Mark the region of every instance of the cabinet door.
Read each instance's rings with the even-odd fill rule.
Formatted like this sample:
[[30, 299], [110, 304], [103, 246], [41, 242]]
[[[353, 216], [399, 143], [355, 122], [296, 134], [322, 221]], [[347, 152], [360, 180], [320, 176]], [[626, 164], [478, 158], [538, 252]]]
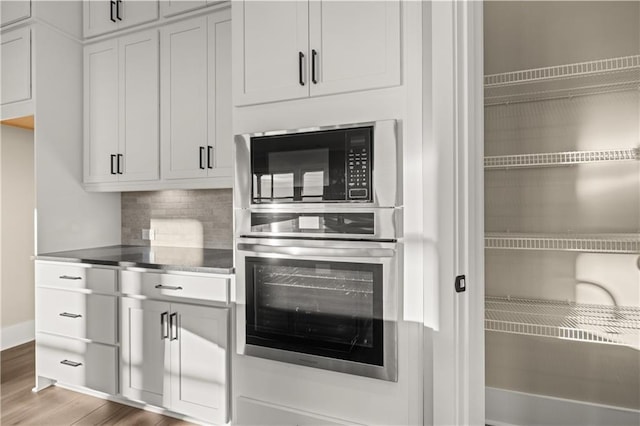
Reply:
[[400, 84], [400, 1], [311, 1], [309, 14], [310, 36], [310, 56], [315, 51], [315, 71], [310, 74], [315, 77], [315, 83], [311, 81], [310, 92], [311, 96], [392, 86]]
[[[239, 25], [243, 39], [238, 45], [240, 73], [234, 81], [235, 89], [235, 105], [241, 105], [306, 97], [309, 93], [308, 78], [308, 1], [283, 1], [277, 2], [245, 1], [239, 8]], [[305, 55], [301, 59], [300, 54]]]
[[1, 65], [1, 81], [0, 104], [6, 104], [26, 100], [31, 98], [31, 45], [30, 28], [23, 28], [3, 33], [0, 39]]
[[208, 152], [208, 177], [232, 177], [233, 171], [232, 148], [232, 127], [231, 50], [231, 19], [229, 11], [225, 11], [208, 17], [208, 67], [209, 71], [208, 96], [209, 114], [208, 139], [209, 143]]
[[118, 153], [123, 155], [122, 174], [118, 176], [120, 181], [137, 181], [158, 179], [159, 175], [159, 53], [158, 34], [156, 30], [151, 30], [125, 37], [119, 39], [120, 104], [119, 113], [119, 149]]
[[122, 297], [121, 301], [121, 319], [120, 323], [121, 333], [121, 386], [122, 395], [131, 399], [141, 401], [160, 406], [166, 403], [164, 399], [165, 373], [165, 363], [168, 363], [169, 319], [170, 303]]
[[117, 153], [118, 148], [118, 40], [111, 40], [86, 47], [84, 53], [84, 137], [85, 141], [84, 158], [84, 182], [108, 182], [117, 180], [117, 175], [113, 173], [114, 169], [114, 157]]
[[158, 0], [121, 0], [117, 2], [117, 12], [118, 28], [121, 29], [152, 21], [158, 19]]
[[31, 4], [30, 0], [12, 0], [8, 1], [4, 1], [0, 2], [0, 26], [4, 27], [6, 25], [17, 22], [21, 20], [29, 18], [31, 15]]
[[209, 2], [206, 0], [167, 0], [165, 1], [161, 1], [160, 5], [161, 9], [162, 16], [166, 17], [171, 16], [193, 10], [207, 6]]
[[227, 423], [228, 391], [228, 332], [227, 328], [228, 310], [223, 309], [182, 304], [171, 304], [174, 328], [178, 332], [172, 331], [171, 350], [171, 399], [170, 408], [174, 411], [182, 413], [217, 424]]
[[118, 29], [118, 23], [116, 9], [116, 1], [104, 0], [85, 0], [83, 3], [83, 33], [85, 37], [90, 37], [114, 31]]
[[161, 28], [161, 70], [162, 126], [161, 130], [162, 148], [163, 178], [190, 178], [207, 176], [206, 161], [208, 107], [207, 42], [207, 17], [201, 17]]

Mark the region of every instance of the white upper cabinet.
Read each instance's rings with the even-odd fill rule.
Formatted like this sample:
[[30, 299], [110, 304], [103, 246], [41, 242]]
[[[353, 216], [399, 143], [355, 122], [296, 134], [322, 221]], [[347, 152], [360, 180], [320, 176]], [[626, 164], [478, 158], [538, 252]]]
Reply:
[[94, 183], [156, 180], [159, 176], [159, 101], [158, 84], [159, 78], [158, 35], [156, 29], [86, 46], [84, 54], [85, 120], [84, 183]]
[[84, 53], [84, 106], [85, 110], [84, 125], [84, 136], [85, 142], [84, 157], [84, 182], [108, 182], [117, 180], [116, 170], [116, 160], [113, 156], [118, 154], [118, 40], [109, 41], [86, 47]]
[[158, 35], [156, 31], [152, 31], [120, 38], [120, 62], [119, 71], [121, 85], [120, 89], [119, 124], [119, 139], [120, 153], [124, 156], [121, 170], [120, 181], [130, 181], [153, 180], [159, 179], [159, 58]]
[[400, 5], [398, 1], [372, 1], [362, 2], [310, 1], [309, 8], [311, 79], [310, 90], [311, 96], [392, 86], [400, 84]]
[[0, 27], [11, 24], [30, 17], [31, 15], [31, 2], [28, 0], [9, 0], [7, 1], [3, 0], [0, 4]]
[[167, 17], [194, 10], [222, 2], [222, 0], [167, 0], [160, 2], [160, 7], [162, 16]]
[[157, 0], [85, 0], [83, 4], [84, 6], [84, 15], [83, 24], [85, 37], [90, 37], [99, 35], [151, 21], [157, 20], [159, 15]]
[[239, 36], [243, 39], [237, 44], [235, 53], [240, 75], [234, 81], [235, 105], [245, 105], [393, 86], [401, 84], [400, 1], [312, 1], [271, 2], [245, 1], [241, 4], [234, 5], [234, 19], [238, 19]]
[[237, 45], [242, 49], [241, 56], [242, 70], [235, 80], [237, 95], [236, 104], [247, 104], [306, 97], [309, 93], [307, 72], [308, 38], [308, 2], [293, 1], [269, 2], [247, 1], [242, 8], [241, 19], [238, 23], [243, 29], [243, 41]]
[[6, 104], [31, 99], [31, 31], [28, 27], [5, 32], [0, 36], [1, 70], [1, 81], [0, 104]]
[[209, 178], [223, 178], [230, 187], [232, 173], [231, 88], [231, 26], [229, 9], [204, 17], [199, 17], [161, 28], [161, 96], [162, 100], [161, 115], [162, 179]]

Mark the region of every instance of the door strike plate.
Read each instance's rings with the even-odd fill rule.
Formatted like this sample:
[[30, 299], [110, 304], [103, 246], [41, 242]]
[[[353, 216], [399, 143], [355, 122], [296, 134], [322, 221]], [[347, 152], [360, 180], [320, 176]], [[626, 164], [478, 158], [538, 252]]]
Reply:
[[455, 289], [458, 293], [466, 291], [466, 276], [464, 275], [458, 275], [455, 280]]

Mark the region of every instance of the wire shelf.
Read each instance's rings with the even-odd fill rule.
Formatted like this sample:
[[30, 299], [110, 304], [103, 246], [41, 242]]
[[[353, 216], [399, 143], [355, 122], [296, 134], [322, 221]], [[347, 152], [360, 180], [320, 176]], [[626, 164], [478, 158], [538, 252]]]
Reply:
[[489, 156], [484, 158], [484, 169], [526, 168], [539, 167], [558, 166], [589, 163], [619, 161], [640, 160], [640, 149], [636, 148], [629, 149], [602, 150], [596, 151], [578, 151], [547, 153], [523, 154], [515, 155]]
[[589, 342], [628, 346], [640, 351], [640, 307], [581, 304], [570, 302], [504, 297], [485, 297], [485, 330], [516, 334], [557, 338]]
[[593, 61], [524, 70], [488, 75], [484, 77], [485, 97], [485, 106], [489, 106], [590, 95], [640, 89], [640, 55], [634, 55]]
[[640, 68], [640, 55], [629, 56], [578, 63], [532, 69], [496, 74], [488, 75], [484, 77], [484, 82], [485, 88], [499, 86], [529, 83], [535, 81], [564, 78], [568, 78], [580, 76], [616, 72]]
[[633, 254], [640, 253], [640, 234], [613, 234], [591, 235], [573, 235], [562, 237], [555, 235], [525, 234], [499, 233], [486, 233], [485, 238], [485, 249], [531, 250], [546, 250], [627, 254]]

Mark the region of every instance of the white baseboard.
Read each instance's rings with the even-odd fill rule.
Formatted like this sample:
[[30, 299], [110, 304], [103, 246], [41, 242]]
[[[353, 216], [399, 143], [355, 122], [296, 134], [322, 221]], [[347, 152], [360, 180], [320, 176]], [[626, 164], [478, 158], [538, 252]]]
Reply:
[[547, 426], [628, 426], [640, 424], [640, 411], [610, 406], [519, 392], [487, 387], [485, 392], [486, 400], [486, 424], [494, 426], [536, 425]]
[[35, 339], [35, 321], [32, 320], [4, 327], [0, 330], [0, 350], [4, 350], [31, 341]]

